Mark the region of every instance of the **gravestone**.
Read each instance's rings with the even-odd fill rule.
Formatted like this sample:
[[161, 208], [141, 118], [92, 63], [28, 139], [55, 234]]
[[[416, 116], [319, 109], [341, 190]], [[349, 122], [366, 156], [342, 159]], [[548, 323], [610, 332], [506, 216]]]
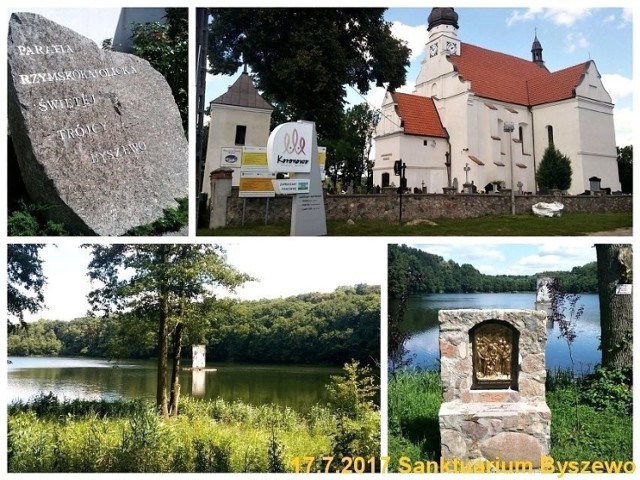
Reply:
[[64, 223], [71, 232], [90, 235], [121, 235], [134, 227], [150, 223], [162, 217], [164, 209], [179, 206], [174, 199], [188, 196], [188, 147], [177, 106], [166, 80], [144, 60], [133, 55], [102, 50], [91, 40], [36, 14], [15, 12], [10, 18], [8, 40], [8, 110], [9, 126], [24, 183], [32, 201], [53, 206], [46, 211], [52, 220]]
[[550, 446], [550, 427], [551, 413], [545, 398], [545, 351], [547, 335], [545, 312], [530, 310], [469, 310], [440, 310], [439, 315], [440, 332], [439, 337], [443, 399], [439, 414], [442, 459], [449, 460], [527, 462], [531, 469], [539, 468], [541, 457], [548, 454]]

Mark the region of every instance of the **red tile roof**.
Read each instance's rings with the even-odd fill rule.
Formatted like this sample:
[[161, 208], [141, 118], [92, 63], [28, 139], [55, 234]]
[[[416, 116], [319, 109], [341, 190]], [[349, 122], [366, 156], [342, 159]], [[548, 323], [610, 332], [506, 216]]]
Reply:
[[478, 97], [522, 105], [531, 106], [572, 98], [575, 94], [575, 89], [581, 80], [582, 75], [588, 66], [588, 62], [553, 73], [531, 61], [464, 43], [461, 43], [460, 55], [453, 55], [448, 57], [462, 79], [471, 83], [471, 89]]
[[393, 99], [397, 105], [396, 112], [402, 120], [405, 134], [419, 135], [446, 138], [449, 137], [442, 124], [438, 113], [432, 98], [396, 92], [391, 94]]

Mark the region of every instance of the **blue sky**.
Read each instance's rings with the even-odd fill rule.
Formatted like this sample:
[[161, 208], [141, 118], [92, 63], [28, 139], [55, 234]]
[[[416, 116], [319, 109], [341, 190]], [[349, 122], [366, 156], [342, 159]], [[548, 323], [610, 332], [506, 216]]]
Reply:
[[[234, 294], [222, 289], [215, 291], [217, 296], [253, 300], [264, 298], [277, 298], [312, 292], [331, 292], [340, 286], [364, 283], [379, 286], [386, 275], [386, 245], [382, 242], [370, 243], [363, 249], [361, 240], [354, 238], [316, 238], [292, 239], [286, 242], [276, 236], [258, 239], [244, 238], [240, 241], [215, 242], [226, 249], [228, 262], [239, 270], [253, 276], [257, 281], [247, 283]], [[90, 308], [86, 298], [92, 287], [86, 273], [91, 254], [85, 249], [80, 249], [77, 241], [47, 245], [42, 251], [43, 271], [48, 280], [44, 290], [46, 310], [24, 316], [27, 321], [33, 321], [41, 318], [67, 320], [84, 316]], [[331, 263], [327, 261], [322, 251], [331, 251]], [[369, 252], [365, 256], [363, 250]]]
[[442, 257], [446, 260], [452, 260], [461, 265], [467, 263], [472, 265], [482, 273], [493, 275], [527, 275], [549, 270], [567, 271], [590, 262], [596, 261], [596, 253], [593, 239], [577, 239], [547, 239], [543, 242], [527, 243], [523, 240], [516, 244], [510, 243], [481, 241], [463, 244], [432, 244], [406, 243], [410, 246]]
[[[460, 17], [458, 36], [461, 41], [527, 59], [531, 58], [531, 45], [536, 31], [543, 48], [543, 58], [551, 71], [559, 70], [591, 59], [595, 61], [604, 83], [615, 104], [614, 119], [616, 124], [617, 144], [621, 146], [632, 144], [632, 9], [614, 8], [589, 9], [572, 6], [565, 8], [455, 8]], [[426, 26], [430, 8], [390, 8], [385, 13], [386, 20], [393, 23], [393, 34], [406, 41], [411, 49], [411, 66], [407, 74], [407, 85], [401, 91], [411, 92], [418, 74], [427, 37]], [[236, 77], [208, 76], [207, 101], [212, 100], [226, 91]], [[372, 106], [379, 107], [384, 93], [384, 89], [373, 89], [365, 96]], [[352, 103], [360, 103], [365, 100], [349, 88], [347, 99]], [[575, 1], [566, 5], [576, 5]]]

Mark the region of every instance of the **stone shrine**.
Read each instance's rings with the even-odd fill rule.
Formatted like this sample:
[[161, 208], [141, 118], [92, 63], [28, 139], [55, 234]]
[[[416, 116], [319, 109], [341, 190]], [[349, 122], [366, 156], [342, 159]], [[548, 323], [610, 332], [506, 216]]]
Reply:
[[8, 111], [9, 127], [24, 183], [32, 201], [49, 206], [47, 213], [52, 220], [63, 223], [73, 234], [122, 235], [132, 228], [150, 223], [162, 217], [164, 209], [178, 206], [176, 199], [188, 196], [188, 147], [178, 109], [166, 80], [147, 61], [132, 55], [100, 49], [93, 41], [38, 15], [30, 13], [13, 13], [10, 20], [8, 38]]
[[470, 310], [440, 310], [439, 315], [440, 332], [441, 376], [443, 391], [443, 401], [439, 413], [442, 458], [446, 460], [522, 462], [530, 462], [532, 468], [539, 468], [541, 457], [549, 453], [551, 413], [545, 401], [545, 350], [547, 337], [545, 312], [530, 310]]

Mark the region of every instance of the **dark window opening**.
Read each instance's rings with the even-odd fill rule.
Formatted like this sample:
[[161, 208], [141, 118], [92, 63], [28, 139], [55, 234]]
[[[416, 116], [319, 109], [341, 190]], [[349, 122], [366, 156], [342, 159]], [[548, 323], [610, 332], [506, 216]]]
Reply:
[[390, 174], [387, 172], [386, 172], [382, 174], [382, 188], [387, 187], [389, 186], [390, 182]]
[[553, 131], [553, 127], [549, 125], [548, 127], [547, 125], [548, 142], [548, 146], [553, 146], [554, 144]]
[[235, 145], [245, 145], [246, 135], [246, 126], [242, 125], [237, 125], [236, 128], [235, 141]]
[[519, 135], [519, 139], [521, 144], [521, 150], [522, 154], [524, 154], [524, 150], [523, 133], [523, 127], [521, 126], [520, 125], [518, 131]]

